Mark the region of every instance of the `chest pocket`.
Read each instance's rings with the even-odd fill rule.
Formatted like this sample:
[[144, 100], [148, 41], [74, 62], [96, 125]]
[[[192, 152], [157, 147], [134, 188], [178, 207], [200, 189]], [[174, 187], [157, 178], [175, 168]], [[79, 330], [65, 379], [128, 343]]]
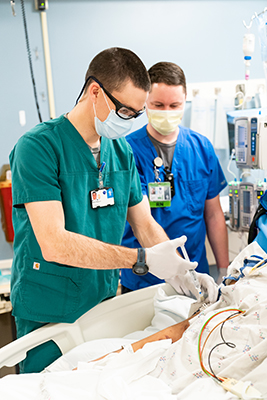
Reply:
[[129, 170], [126, 170], [122, 171], [112, 171], [107, 175], [106, 184], [106, 185], [111, 187], [114, 189], [115, 205], [120, 206], [125, 206], [127, 207], [129, 201], [131, 185], [131, 177], [130, 172]]
[[205, 202], [207, 195], [208, 186], [208, 182], [206, 178], [201, 180], [184, 181], [185, 193], [186, 201], [188, 210], [195, 215], [199, 216], [203, 214], [204, 210]]

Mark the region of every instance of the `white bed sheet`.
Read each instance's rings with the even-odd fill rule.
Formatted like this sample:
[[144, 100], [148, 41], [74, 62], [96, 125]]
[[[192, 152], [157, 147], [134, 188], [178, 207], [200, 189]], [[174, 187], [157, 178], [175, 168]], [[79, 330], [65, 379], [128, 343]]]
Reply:
[[[162, 291], [158, 291], [155, 301], [156, 315], [151, 326], [144, 333], [136, 332], [133, 336], [122, 339], [105, 339], [78, 346], [51, 366], [48, 373], [10, 376], [0, 379], [0, 397], [9, 400], [53, 399], [106, 400], [138, 399], [181, 400], [225, 400], [236, 399], [236, 396], [226, 391], [201, 370], [197, 353], [197, 347], [199, 332], [205, 321], [219, 310], [234, 308], [246, 309], [246, 313], [226, 322], [223, 329], [225, 339], [234, 343], [236, 347], [219, 346], [212, 356], [212, 367], [217, 375], [252, 382], [255, 388], [261, 392], [263, 399], [267, 399], [267, 382], [266, 377], [267, 359], [267, 266], [250, 277], [239, 280], [235, 285], [222, 288], [222, 295], [219, 301], [202, 312], [191, 321], [190, 326], [178, 342], [171, 344], [169, 339], [148, 344], [132, 355], [127, 349], [118, 354], [111, 354], [100, 361], [89, 363], [87, 361], [139, 338], [184, 319], [192, 301], [178, 296], [166, 296]], [[208, 369], [207, 354], [216, 343], [221, 342], [218, 328], [212, 334], [206, 346], [205, 365]], [[217, 316], [207, 328], [207, 332], [221, 319]], [[77, 371], [69, 371], [80, 359]], [[63, 367], [66, 371], [56, 372], [59, 368]], [[267, 256], [263, 251], [261, 255]]]
[[167, 327], [175, 324], [187, 318], [191, 305], [195, 300], [179, 295], [171, 296], [167, 296], [163, 289], [159, 288], [154, 298], [154, 303], [155, 315], [150, 326], [143, 331], [136, 331], [122, 338], [103, 339], [95, 340], [81, 344], [70, 351], [61, 357], [48, 367], [46, 369], [47, 372], [54, 372], [71, 370], [76, 367], [79, 361], [87, 362], [93, 360], [111, 352], [119, 349], [124, 345], [126, 345], [142, 339]]

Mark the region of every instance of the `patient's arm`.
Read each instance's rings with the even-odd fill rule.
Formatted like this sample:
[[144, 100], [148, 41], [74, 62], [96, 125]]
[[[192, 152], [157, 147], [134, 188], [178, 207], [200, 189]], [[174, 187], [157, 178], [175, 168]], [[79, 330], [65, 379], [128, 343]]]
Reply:
[[180, 339], [182, 336], [184, 332], [189, 326], [189, 319], [187, 319], [175, 325], [174, 325], [167, 328], [141, 340], [136, 342], [131, 345], [133, 349], [134, 352], [142, 348], [146, 343], [167, 339], [171, 339], [173, 343]]
[[[160, 340], [171, 339], [173, 343], [180, 339], [185, 331], [189, 326], [189, 320], [198, 314], [200, 312], [196, 312], [191, 316], [187, 319], [172, 326], [166, 328], [150, 336], [140, 340], [131, 344], [132, 347], [134, 352], [135, 352], [140, 349], [147, 343], [148, 343]], [[91, 362], [100, 360], [107, 356], [108, 354], [105, 355], [97, 359], [90, 361]], [[118, 350], [111, 353], [118, 353], [122, 351], [122, 348]], [[77, 368], [72, 369], [76, 371]]]
[[[184, 332], [189, 326], [189, 320], [199, 313], [198, 312], [194, 314], [189, 318], [185, 320], [158, 332], [150, 336], [131, 344], [132, 347], [134, 352], [135, 352], [140, 349], [147, 343], [148, 343], [160, 340], [171, 339], [173, 343], [180, 339], [182, 336]], [[97, 361], [102, 359], [108, 355], [108, 354], [105, 355], [97, 359], [91, 361]], [[122, 348], [118, 350], [111, 353], [118, 353], [122, 351]], [[75, 370], [77, 369], [76, 367]]]

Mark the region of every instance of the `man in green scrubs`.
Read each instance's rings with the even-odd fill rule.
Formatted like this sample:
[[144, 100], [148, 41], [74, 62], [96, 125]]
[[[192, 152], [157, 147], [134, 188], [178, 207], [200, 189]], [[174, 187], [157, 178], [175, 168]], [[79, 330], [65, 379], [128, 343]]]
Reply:
[[[151, 216], [144, 202], [139, 179], [131, 149], [123, 137], [131, 130], [133, 120], [142, 113], [150, 86], [149, 77], [141, 60], [130, 50], [118, 48], [111, 48], [101, 52], [90, 63], [85, 79], [85, 84], [81, 92], [80, 100], [70, 112], [55, 119], [38, 125], [20, 138], [10, 155], [12, 174], [13, 206], [13, 221], [15, 233], [11, 288], [11, 298], [16, 324], [18, 338], [49, 322], [64, 322], [71, 323], [100, 302], [116, 295], [120, 268], [132, 268], [137, 261], [138, 250], [120, 246], [127, 218], [142, 246], [146, 248], [146, 261], [150, 272], [165, 278], [159, 271], [163, 261], [175, 269], [166, 275], [174, 275], [179, 271], [185, 272], [184, 268], [195, 268], [196, 264], [184, 260], [177, 255], [178, 242], [174, 245]], [[20, 366], [22, 372], [39, 372], [62, 354], [54, 342], [51, 341], [30, 351]]]

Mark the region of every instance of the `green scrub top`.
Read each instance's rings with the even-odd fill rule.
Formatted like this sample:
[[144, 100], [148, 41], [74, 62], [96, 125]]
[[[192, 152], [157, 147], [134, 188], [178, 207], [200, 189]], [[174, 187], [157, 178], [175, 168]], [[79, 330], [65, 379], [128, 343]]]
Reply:
[[47, 322], [73, 322], [83, 314], [100, 302], [115, 295], [118, 286], [119, 270], [103, 270], [79, 268], [45, 261], [43, 257], [29, 220], [24, 203], [56, 200], [62, 202], [65, 218], [65, 229], [70, 231], [108, 243], [117, 245], [121, 243], [125, 225], [128, 207], [138, 204], [142, 199], [140, 180], [135, 164], [131, 148], [124, 138], [113, 140], [101, 138], [101, 163], [106, 162], [102, 175], [104, 186], [114, 188], [115, 205], [95, 209], [91, 208], [89, 192], [99, 187], [99, 171], [95, 160], [86, 142], [70, 122], [63, 115], [58, 118], [38, 125], [20, 138], [10, 155], [10, 162], [12, 174], [13, 220], [15, 234], [11, 286], [11, 298], [13, 309], [13, 314], [17, 317], [32, 321]]

